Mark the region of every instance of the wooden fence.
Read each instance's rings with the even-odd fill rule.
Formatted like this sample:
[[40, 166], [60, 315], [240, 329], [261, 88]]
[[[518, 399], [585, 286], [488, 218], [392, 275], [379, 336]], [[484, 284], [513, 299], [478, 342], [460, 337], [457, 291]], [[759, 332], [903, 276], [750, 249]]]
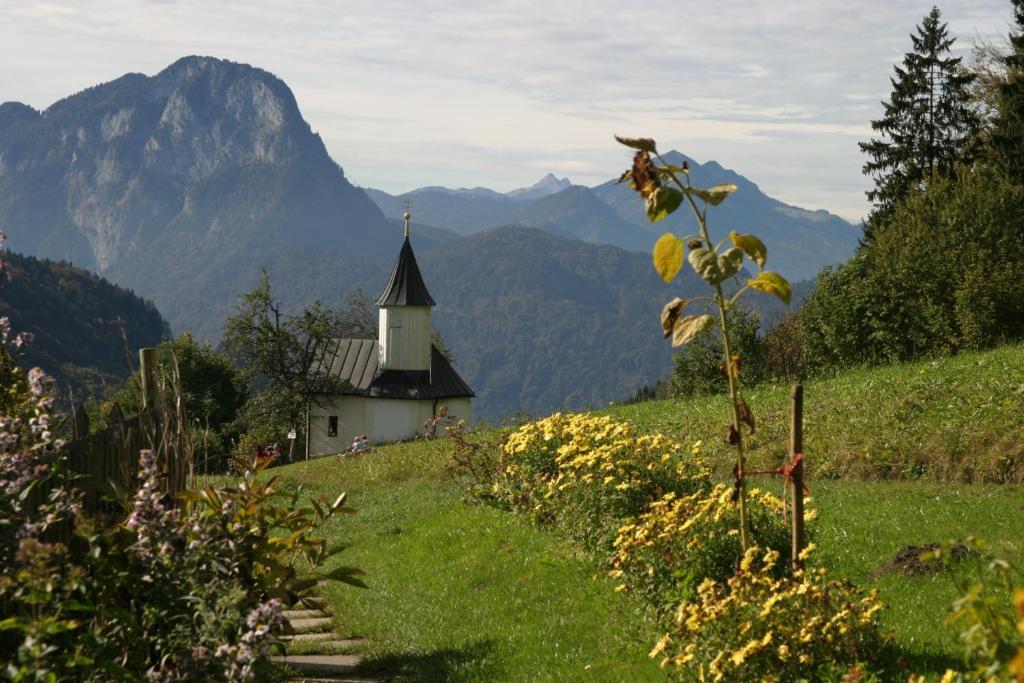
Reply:
[[84, 511], [88, 514], [116, 514], [123, 509], [116, 499], [117, 494], [131, 495], [138, 487], [138, 475], [140, 451], [150, 449], [156, 456], [164, 491], [172, 498], [185, 488], [187, 453], [183, 452], [187, 445], [180, 436], [178, 429], [179, 416], [171, 407], [158, 406], [141, 411], [137, 416], [123, 418], [116, 406], [107, 420], [109, 427], [89, 433], [88, 416], [80, 406], [72, 414], [72, 439], [64, 446], [67, 450], [66, 465], [69, 478], [62, 482], [82, 492]]
[[140, 354], [140, 375], [142, 379], [143, 408], [137, 415], [125, 418], [116, 404], [107, 419], [107, 427], [90, 433], [88, 416], [83, 406], [72, 407], [70, 438], [65, 444], [59, 476], [48, 480], [33, 490], [30, 503], [38, 504], [48, 500], [54, 488], [61, 487], [78, 490], [82, 495], [83, 512], [90, 516], [120, 515], [125, 510], [118, 497], [131, 497], [140, 485], [138, 479], [140, 452], [147, 449], [153, 452], [161, 475], [162, 487], [172, 504], [186, 485], [191, 459], [191, 448], [188, 437], [187, 420], [180, 398], [168, 402], [168, 394], [180, 392], [160, 391], [155, 380], [156, 361], [154, 349], [141, 349]]

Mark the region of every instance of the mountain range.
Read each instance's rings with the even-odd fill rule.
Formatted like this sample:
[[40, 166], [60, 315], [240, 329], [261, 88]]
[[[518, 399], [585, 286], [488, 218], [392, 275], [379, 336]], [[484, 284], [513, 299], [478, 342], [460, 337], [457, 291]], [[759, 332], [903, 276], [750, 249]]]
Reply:
[[[15, 250], [83, 266], [155, 302], [174, 330], [215, 342], [239, 294], [255, 286], [262, 266], [271, 274], [275, 292], [292, 310], [317, 299], [334, 305], [358, 287], [373, 295], [383, 285], [401, 242], [400, 216], [406, 199], [413, 200], [413, 240], [426, 281], [439, 303], [434, 320], [455, 354], [456, 366], [479, 395], [477, 413], [492, 420], [517, 411], [540, 413], [561, 408], [580, 408], [626, 395], [667, 372], [672, 354], [659, 336], [658, 315], [662, 301], [701, 284], [690, 276], [668, 287], [654, 274], [646, 251], [664, 228], [646, 223], [640, 200], [625, 187], [610, 182], [590, 189], [549, 174], [535, 185], [503, 194], [486, 188], [461, 189], [425, 188], [398, 196], [353, 186], [299, 111], [294, 95], [280, 79], [258, 68], [207, 57], [184, 57], [154, 76], [131, 74], [70, 96], [41, 111], [19, 103], [0, 104], [0, 223]], [[692, 165], [695, 182], [711, 184], [725, 177], [741, 188], [716, 214], [716, 226], [750, 230], [765, 238], [774, 267], [797, 278], [850, 254], [858, 231], [828, 213], [803, 211], [766, 197], [754, 184], [712, 162]]]
[[[507, 225], [523, 225], [595, 244], [608, 244], [631, 250], [648, 252], [662, 232], [697, 233], [697, 222], [686, 206], [662, 223], [651, 224], [647, 219], [643, 203], [629, 186], [613, 179], [592, 188], [572, 184], [568, 179], [557, 179], [550, 173], [533, 186], [502, 194], [485, 188], [455, 190], [438, 187], [425, 187], [398, 195], [367, 188], [368, 195], [389, 218], [398, 219], [409, 201], [417, 221], [434, 226], [443, 226], [464, 235]], [[714, 241], [724, 238], [730, 230], [755, 233], [764, 241], [771, 256], [772, 268], [794, 281], [811, 279], [825, 266], [848, 259], [858, 246], [860, 231], [843, 219], [824, 210], [810, 211], [770, 198], [755, 183], [711, 160], [703, 164], [674, 150], [663, 156], [672, 165], [690, 164], [692, 178], [701, 187], [730, 182], [740, 188], [727, 202], [709, 212], [709, 230]]]

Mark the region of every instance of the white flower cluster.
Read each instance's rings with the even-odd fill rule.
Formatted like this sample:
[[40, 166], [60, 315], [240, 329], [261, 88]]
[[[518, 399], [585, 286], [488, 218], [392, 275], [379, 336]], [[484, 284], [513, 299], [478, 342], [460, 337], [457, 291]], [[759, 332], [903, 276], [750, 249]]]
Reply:
[[252, 681], [255, 675], [254, 666], [257, 661], [269, 655], [269, 649], [273, 641], [272, 635], [280, 630], [284, 621], [283, 606], [280, 600], [275, 598], [260, 605], [249, 614], [246, 621], [246, 629], [240, 636], [237, 644], [222, 644], [217, 648], [216, 657], [224, 661], [224, 676], [227, 681]]
[[164, 503], [164, 494], [160, 485], [158, 468], [156, 458], [151, 450], [146, 449], [140, 452], [140, 466], [139, 477], [141, 485], [135, 495], [132, 511], [126, 523], [126, 527], [137, 534], [137, 540], [133, 548], [145, 563], [155, 564], [172, 553], [175, 544], [181, 537], [181, 530], [178, 521], [178, 510], [168, 508]]

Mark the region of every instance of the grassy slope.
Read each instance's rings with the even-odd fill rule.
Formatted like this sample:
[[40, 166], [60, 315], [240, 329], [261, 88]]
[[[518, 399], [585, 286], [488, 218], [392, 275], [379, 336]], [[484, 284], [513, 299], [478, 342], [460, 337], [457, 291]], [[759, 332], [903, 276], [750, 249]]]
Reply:
[[[660, 680], [661, 674], [644, 656], [656, 636], [649, 613], [627, 597], [613, 592], [597, 564], [565, 542], [507, 513], [463, 501], [463, 492], [444, 478], [440, 444], [423, 442], [386, 447], [355, 461], [325, 459], [280, 470], [290, 484], [301, 483], [332, 496], [345, 489], [360, 514], [331, 523], [335, 540], [353, 543], [341, 561], [366, 569], [370, 592], [335, 586], [327, 592], [342, 634], [368, 635], [370, 666], [404, 673], [403, 680]], [[942, 623], [956, 592], [949, 576], [872, 576], [870, 571], [904, 546], [975, 535], [987, 540], [997, 552], [1024, 568], [1024, 490], [1021, 486], [820, 479], [846, 473], [867, 475], [960, 472], [932, 466], [932, 461], [949, 462], [977, 452], [991, 475], [1003, 452], [1019, 463], [1024, 432], [1022, 350], [1020, 346], [943, 361], [858, 372], [807, 386], [807, 448], [812, 470], [811, 488], [820, 517], [814, 528], [821, 562], [863, 586], [878, 588], [889, 608], [885, 617], [913, 671], [938, 672], [955, 663], [959, 651], [953, 631]], [[725, 462], [726, 452], [715, 444], [726, 410], [721, 398], [658, 402], [612, 408], [611, 412], [644, 428], [668, 431], [687, 441], [700, 439]], [[786, 441], [788, 390], [764, 387], [747, 395], [760, 420], [754, 458], [770, 463], [782, 457]], [[917, 468], [879, 466], [884, 454], [892, 461], [918, 463]], [[771, 490], [782, 486], [777, 480], [763, 484]]]
[[[954, 358], [853, 371], [833, 379], [809, 381], [805, 386], [805, 451], [813, 478], [911, 479], [922, 477], [943, 481], [979, 481], [1024, 483], [1024, 346], [1014, 345], [988, 352], [963, 354]], [[706, 449], [722, 463], [733, 457], [722, 442], [729, 404], [723, 398], [700, 397], [681, 401], [659, 401], [613, 407], [607, 411], [646, 430], [658, 430], [689, 441], [703, 439]], [[789, 425], [789, 386], [762, 386], [745, 393], [757, 419], [758, 429], [752, 440], [752, 461], [757, 466], [778, 465], [786, 456]]]
[[[947, 666], [956, 666], [960, 651], [954, 630], [944, 623], [949, 607], [958, 595], [950, 573], [911, 577], [895, 574], [872, 576], [871, 571], [906, 545], [921, 545], [973, 535], [985, 540], [993, 551], [1024, 569], [1024, 532], [1020, 521], [1024, 518], [1024, 488], [1018, 485], [955, 485], [921, 482], [856, 482], [822, 481], [809, 484], [820, 519], [813, 525], [819, 561], [837, 575], [843, 576], [866, 588], [877, 588], [888, 608], [883, 621], [895, 632], [896, 642], [916, 671], [941, 673]], [[954, 570], [969, 578], [976, 562], [969, 559]], [[766, 488], [780, 488], [780, 482], [765, 484]]]
[[462, 681], [587, 680], [608, 681], [661, 680], [661, 671], [646, 656], [656, 635], [646, 608], [615, 590], [594, 561], [564, 541], [502, 511], [463, 501], [464, 493], [444, 477], [441, 451], [434, 442], [388, 446], [355, 460], [324, 459], [281, 469], [289, 485], [299, 484], [333, 496], [344, 489], [360, 513], [331, 521], [331, 541], [353, 544], [338, 560], [364, 569], [370, 590], [362, 591], [345, 586], [330, 586], [325, 594], [335, 613], [339, 634], [367, 636], [368, 669], [402, 673], [400, 681]]

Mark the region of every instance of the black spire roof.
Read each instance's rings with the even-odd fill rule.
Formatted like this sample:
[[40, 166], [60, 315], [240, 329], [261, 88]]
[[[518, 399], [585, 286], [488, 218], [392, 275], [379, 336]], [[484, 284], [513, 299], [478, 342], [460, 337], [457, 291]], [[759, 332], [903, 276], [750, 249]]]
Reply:
[[426, 287], [419, 269], [408, 238], [406, 237], [398, 258], [387, 284], [375, 303], [379, 305], [420, 306], [436, 306]]

